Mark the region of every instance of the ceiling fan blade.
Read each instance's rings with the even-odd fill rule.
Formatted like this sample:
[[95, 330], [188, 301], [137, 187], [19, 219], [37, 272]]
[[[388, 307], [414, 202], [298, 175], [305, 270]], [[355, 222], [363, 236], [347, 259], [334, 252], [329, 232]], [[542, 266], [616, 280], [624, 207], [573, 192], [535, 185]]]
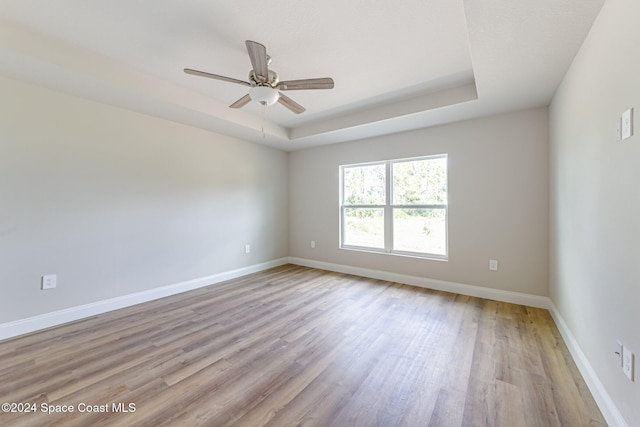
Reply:
[[311, 79], [293, 80], [287, 81], [283, 81], [278, 84], [278, 89], [283, 90], [299, 90], [322, 89], [332, 89], [334, 86], [334, 82], [332, 78], [313, 78]]
[[279, 97], [278, 102], [283, 105], [294, 113], [299, 114], [305, 111], [305, 108], [300, 105], [294, 101], [292, 99], [281, 93], [279, 93]]
[[239, 84], [247, 86], [252, 86], [251, 83], [244, 81], [236, 79], [218, 75], [205, 72], [186, 68], [184, 70], [185, 73], [198, 76], [210, 78], [223, 81]]
[[266, 50], [266, 47], [263, 45], [254, 41], [246, 40], [245, 44], [253, 67], [253, 70], [256, 76], [257, 77], [266, 81], [268, 78], [268, 62]]
[[246, 95], [230, 105], [230, 108], [240, 108], [242, 107], [251, 101], [251, 98], [249, 94]]

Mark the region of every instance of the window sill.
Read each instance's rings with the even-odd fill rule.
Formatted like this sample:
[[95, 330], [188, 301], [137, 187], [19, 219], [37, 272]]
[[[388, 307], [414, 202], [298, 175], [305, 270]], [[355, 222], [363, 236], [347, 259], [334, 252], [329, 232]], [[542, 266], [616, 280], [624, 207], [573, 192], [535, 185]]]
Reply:
[[354, 246], [340, 246], [339, 249], [351, 251], [394, 256], [406, 258], [411, 258], [424, 260], [437, 261], [448, 261], [448, 256], [441, 256], [433, 254], [428, 254], [422, 255], [417, 253], [409, 252], [404, 252], [396, 251], [388, 252], [382, 249], [378, 250], [373, 248], [360, 247]]

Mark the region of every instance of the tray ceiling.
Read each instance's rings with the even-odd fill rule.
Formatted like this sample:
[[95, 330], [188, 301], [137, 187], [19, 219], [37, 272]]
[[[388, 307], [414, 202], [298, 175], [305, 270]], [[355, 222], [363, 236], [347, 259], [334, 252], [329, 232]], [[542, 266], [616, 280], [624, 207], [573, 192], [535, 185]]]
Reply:
[[[0, 4], [0, 73], [5, 75], [121, 107], [288, 150], [408, 130], [506, 111], [548, 104], [601, 7], [603, 0], [409, 0], [399, 3], [377, 0], [342, 1], [276, 0], [266, 3], [255, 0], [229, 2], [213, 0], [160, 1], [4, 0]], [[185, 66], [246, 81], [251, 65], [243, 42], [248, 39], [263, 43], [272, 59], [270, 67], [286, 80], [332, 76], [336, 83], [333, 90], [291, 91], [286, 94], [308, 109], [298, 116], [277, 104], [266, 109], [252, 102], [239, 111], [227, 106], [247, 93], [246, 87], [184, 74]]]

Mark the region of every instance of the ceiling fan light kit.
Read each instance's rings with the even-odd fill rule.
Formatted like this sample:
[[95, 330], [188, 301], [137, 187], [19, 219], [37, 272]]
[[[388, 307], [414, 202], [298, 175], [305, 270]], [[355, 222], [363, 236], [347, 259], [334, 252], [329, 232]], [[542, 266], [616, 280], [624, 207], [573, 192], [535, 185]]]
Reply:
[[265, 46], [256, 42], [248, 40], [245, 43], [253, 67], [249, 74], [249, 82], [206, 72], [185, 68], [184, 72], [188, 74], [205, 77], [228, 82], [251, 87], [248, 94], [231, 104], [230, 108], [241, 108], [252, 100], [264, 106], [269, 106], [278, 102], [296, 114], [303, 113], [306, 109], [279, 91], [302, 90], [331, 89], [335, 86], [332, 77], [284, 81], [280, 82], [277, 72], [268, 69], [271, 59], [267, 54]]
[[252, 101], [254, 101], [264, 106], [269, 106], [275, 104], [278, 100], [280, 96], [278, 90], [268, 86], [254, 86], [249, 91], [249, 95]]

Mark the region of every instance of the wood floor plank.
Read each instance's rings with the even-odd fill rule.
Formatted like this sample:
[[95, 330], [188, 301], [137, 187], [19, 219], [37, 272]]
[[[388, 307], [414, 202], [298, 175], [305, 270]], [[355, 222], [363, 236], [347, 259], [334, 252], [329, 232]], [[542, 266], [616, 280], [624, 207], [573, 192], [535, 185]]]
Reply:
[[[488, 426], [531, 427], [577, 425], [606, 425], [548, 312], [544, 310], [408, 286], [400, 284], [286, 264], [273, 269], [0, 342], [0, 395], [3, 401], [36, 404], [35, 413], [0, 413], [0, 426], [238, 426], [242, 427], [335, 426], [429, 427]], [[72, 405], [75, 412], [46, 414], [40, 409], [49, 405]], [[82, 404], [108, 411], [79, 411]]]

